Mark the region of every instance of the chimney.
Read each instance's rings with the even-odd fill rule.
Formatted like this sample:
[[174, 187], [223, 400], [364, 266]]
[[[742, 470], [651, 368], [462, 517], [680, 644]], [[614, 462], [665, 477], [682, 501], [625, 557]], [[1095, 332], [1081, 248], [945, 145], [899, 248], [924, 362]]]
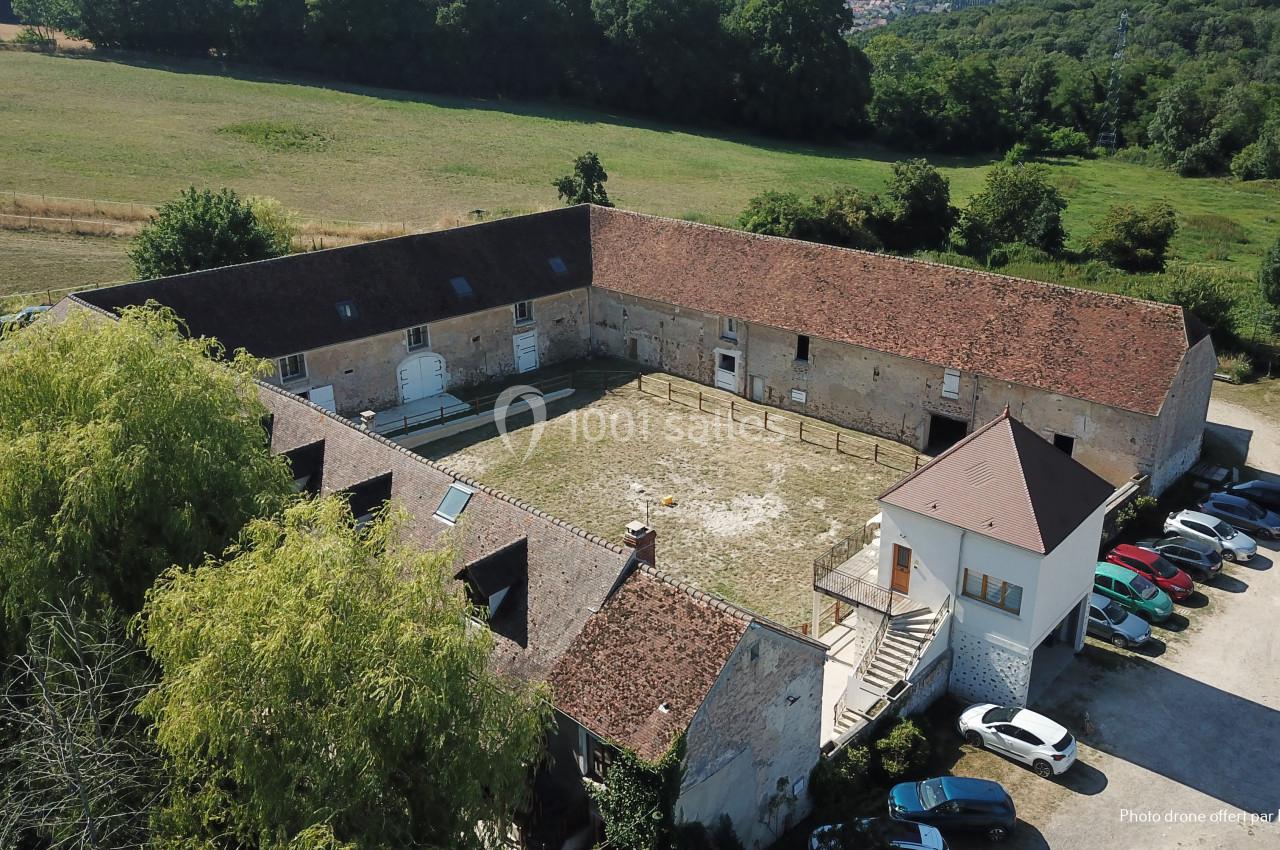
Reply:
[[626, 546], [635, 550], [637, 560], [651, 566], [655, 565], [656, 545], [656, 531], [649, 528], [641, 521], [633, 521], [627, 525], [623, 541]]

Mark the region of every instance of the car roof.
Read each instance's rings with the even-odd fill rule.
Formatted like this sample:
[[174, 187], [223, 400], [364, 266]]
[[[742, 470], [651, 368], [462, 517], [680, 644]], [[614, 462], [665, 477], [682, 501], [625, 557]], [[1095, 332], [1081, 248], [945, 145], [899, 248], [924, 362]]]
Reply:
[[1217, 518], [1202, 512], [1188, 509], [1180, 511], [1175, 518], [1179, 520], [1189, 520], [1199, 522], [1210, 526], [1211, 528], [1221, 521]]
[[1095, 575], [1102, 575], [1113, 578], [1121, 579], [1127, 582], [1131, 578], [1138, 574], [1124, 567], [1104, 561], [1099, 561], [1095, 569]]
[[1000, 784], [993, 781], [967, 777], [941, 776], [941, 783], [947, 799], [957, 799], [969, 801], [999, 802], [1004, 803], [1008, 795]]
[[1152, 564], [1159, 555], [1151, 550], [1140, 548], [1139, 546], [1128, 544], [1120, 544], [1112, 549], [1113, 553], [1137, 559], [1146, 564]]
[[1034, 734], [1046, 743], [1052, 744], [1060, 740], [1070, 732], [1066, 728], [1047, 717], [1036, 712], [1026, 709], [1021, 709], [1013, 718], [1011, 722], [1016, 726]]
[[1224, 492], [1217, 492], [1206, 497], [1205, 502], [1218, 502], [1243, 507], [1255, 507], [1252, 502], [1244, 497]]
[[1096, 592], [1090, 592], [1089, 603], [1094, 608], [1105, 609], [1107, 605], [1114, 601], [1109, 597], [1103, 595]]
[[1190, 549], [1203, 555], [1211, 553], [1216, 553], [1216, 548], [1211, 544], [1207, 542], [1196, 538], [1184, 537], [1176, 535], [1172, 535], [1158, 540], [1152, 541], [1153, 545], [1166, 546], [1176, 545], [1185, 548]]
[[1280, 494], [1280, 483], [1255, 479], [1250, 481], [1238, 482], [1231, 485], [1231, 489], [1247, 491], [1258, 489]]

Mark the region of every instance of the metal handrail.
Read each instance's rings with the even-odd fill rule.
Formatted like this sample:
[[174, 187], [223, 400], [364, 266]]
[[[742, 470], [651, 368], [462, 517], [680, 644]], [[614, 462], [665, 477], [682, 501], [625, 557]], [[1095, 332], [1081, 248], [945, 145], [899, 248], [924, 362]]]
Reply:
[[952, 596], [948, 595], [936, 613], [927, 632], [927, 639], [918, 644], [906, 668], [906, 675], [910, 675], [923, 652], [932, 642], [940, 628], [942, 623], [950, 610]]

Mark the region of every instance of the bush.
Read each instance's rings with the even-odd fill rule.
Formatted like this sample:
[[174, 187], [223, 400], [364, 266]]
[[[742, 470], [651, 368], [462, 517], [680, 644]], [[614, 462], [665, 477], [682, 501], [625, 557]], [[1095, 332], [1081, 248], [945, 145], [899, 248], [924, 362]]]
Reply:
[[1259, 271], [1258, 280], [1262, 295], [1267, 304], [1274, 308], [1280, 307], [1280, 237], [1270, 247], [1264, 256]]
[[1218, 371], [1225, 374], [1232, 382], [1237, 384], [1246, 382], [1252, 377], [1254, 367], [1250, 358], [1244, 353], [1234, 354], [1224, 353], [1218, 357]]
[[161, 207], [154, 218], [135, 238], [129, 252], [137, 279], [147, 279], [272, 258], [284, 254], [276, 236], [258, 223], [250, 204], [227, 188], [215, 193], [208, 189], [198, 190], [192, 187]]
[[1095, 228], [1086, 245], [1087, 253], [1111, 265], [1129, 272], [1163, 271], [1168, 247], [1177, 229], [1177, 220], [1173, 209], [1167, 203], [1157, 202], [1140, 211], [1128, 204], [1113, 206]]
[[1197, 269], [1179, 269], [1172, 277], [1172, 283], [1163, 291], [1146, 293], [1157, 300], [1180, 305], [1192, 313], [1211, 329], [1225, 328], [1229, 326], [1230, 313], [1235, 304], [1235, 297], [1222, 277], [1209, 271]]
[[998, 164], [988, 172], [983, 189], [971, 199], [968, 209], [962, 215], [959, 230], [959, 240], [965, 252], [982, 251], [971, 256], [984, 256], [994, 245], [1022, 242], [1032, 245], [1055, 257], [1062, 253], [1066, 236], [1060, 215], [1067, 205], [1060, 192], [1048, 182], [1048, 172], [1043, 165], [1016, 165]]
[[1233, 175], [1242, 180], [1280, 179], [1280, 118], [1270, 121], [1265, 125], [1257, 139], [1245, 147], [1232, 159], [1230, 168]]
[[251, 196], [248, 200], [249, 207], [262, 230], [269, 236], [273, 250], [282, 255], [292, 252], [294, 240], [300, 232], [296, 216], [279, 201], [273, 198], [262, 196]]
[[819, 812], [835, 813], [847, 809], [851, 801], [858, 799], [871, 788], [872, 755], [869, 749], [863, 746], [849, 746], [829, 758], [822, 758], [811, 773], [809, 791], [815, 806]]
[[921, 771], [926, 766], [930, 751], [929, 742], [914, 721], [904, 718], [898, 721], [889, 733], [875, 742], [875, 747], [878, 754], [882, 771], [890, 781], [895, 781], [905, 776]]
[[1090, 140], [1087, 134], [1077, 129], [1066, 127], [1061, 127], [1051, 133], [1045, 143], [1044, 152], [1049, 155], [1062, 156], [1073, 155], [1086, 156], [1090, 155]]
[[1159, 531], [1157, 527], [1160, 516], [1158, 500], [1150, 495], [1140, 495], [1124, 505], [1117, 511], [1115, 520], [1117, 533], [1129, 533], [1139, 536], [1146, 533], [1155, 533]]
[[1022, 142], [1017, 142], [1007, 151], [1003, 159], [1004, 163], [1010, 165], [1020, 165], [1027, 162], [1033, 158], [1033, 152], [1031, 146]]

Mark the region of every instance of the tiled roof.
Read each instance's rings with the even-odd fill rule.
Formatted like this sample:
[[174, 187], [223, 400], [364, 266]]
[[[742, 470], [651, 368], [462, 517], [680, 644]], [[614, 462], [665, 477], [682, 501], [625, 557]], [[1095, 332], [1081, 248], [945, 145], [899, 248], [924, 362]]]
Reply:
[[1114, 487], [1009, 415], [1007, 411], [916, 471], [895, 484], [880, 497], [881, 502], [918, 513], [1038, 553], [1049, 553], [1112, 495]]
[[[417, 235], [412, 235], [84, 292], [79, 297], [88, 303], [113, 310], [154, 300], [173, 309], [188, 325], [192, 334], [217, 338], [230, 350], [241, 347], [260, 357], [277, 357], [587, 286], [590, 282], [589, 207], [575, 207]], [[451, 280], [464, 277], [472, 295], [460, 295]], [[342, 318], [337, 305], [349, 301], [354, 309], [353, 318]], [[550, 265], [553, 256], [563, 261], [563, 275]]]
[[1151, 415], [1158, 414], [1192, 336], [1204, 330], [1188, 328], [1181, 307], [1025, 280], [915, 260], [753, 234], [609, 209], [592, 208], [593, 285], [613, 291], [858, 346]]
[[645, 760], [655, 760], [664, 754], [676, 736], [686, 730], [751, 621], [748, 615], [707, 595], [696, 595], [647, 566], [634, 571], [606, 604], [587, 623], [557, 664], [549, 679], [556, 706], [602, 739], [627, 747]]
[[[272, 452], [281, 453], [325, 441], [319, 493], [343, 492], [353, 485], [391, 472], [391, 497], [409, 513], [408, 539], [427, 549], [451, 542], [457, 547], [454, 573], [489, 556], [510, 550], [524, 540], [527, 554], [527, 584], [510, 590], [491, 626], [497, 640], [492, 660], [498, 673], [528, 680], [543, 680], [594, 611], [598, 610], [620, 579], [631, 552], [474, 481], [452, 474], [442, 467], [386, 439], [360, 430], [353, 423], [271, 385], [259, 384], [259, 396], [272, 414]], [[454, 481], [461, 481], [475, 490], [456, 526], [450, 526], [433, 516], [444, 494]]]

